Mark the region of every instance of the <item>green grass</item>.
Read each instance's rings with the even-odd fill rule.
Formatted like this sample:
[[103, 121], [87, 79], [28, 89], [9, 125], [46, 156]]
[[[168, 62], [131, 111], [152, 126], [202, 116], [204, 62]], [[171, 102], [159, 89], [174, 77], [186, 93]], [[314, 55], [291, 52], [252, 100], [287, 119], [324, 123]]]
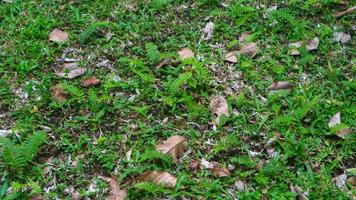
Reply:
[[[291, 192], [290, 185], [299, 186], [309, 194], [309, 199], [352, 199], [353, 186], [348, 182], [343, 190], [336, 187], [332, 179], [346, 170], [355, 168], [355, 133], [343, 139], [336, 137], [335, 130], [328, 128], [328, 121], [337, 112], [341, 112], [342, 126], [351, 128], [355, 132], [356, 117], [355, 46], [354, 37], [345, 45], [333, 41], [333, 33], [338, 30], [353, 35], [355, 14], [350, 14], [338, 19], [333, 18], [334, 13], [355, 5], [350, 1], [344, 5], [335, 0], [278, 1], [214, 0], [157, 0], [127, 1], [102, 0], [72, 1], [25, 1], [13, 0], [13, 4], [0, 1], [0, 129], [11, 129], [19, 131], [9, 135], [4, 142], [0, 139], [0, 199], [26, 199], [35, 194], [41, 195], [49, 199], [72, 199], [68, 191], [71, 187], [83, 198], [104, 199], [107, 193], [108, 184], [99, 177], [117, 175], [120, 186], [128, 190], [128, 199], [157, 199], [165, 197], [195, 199], [201, 197], [205, 199], [295, 199], [296, 195]], [[155, 145], [173, 135], [181, 135], [188, 138], [187, 155], [181, 163], [173, 163], [170, 157], [154, 152]], [[83, 76], [70, 80], [55, 76], [56, 62], [69, 47], [75, 49], [66, 57], [80, 59], [80, 65], [89, 69]], [[178, 176], [177, 188], [169, 189], [149, 183], [131, 183], [133, 179], [148, 170], [163, 170]], [[247, 40], [257, 42], [260, 48], [254, 59], [242, 54], [235, 65], [224, 62], [225, 53], [239, 48], [239, 35], [246, 31], [252, 32]], [[228, 117], [214, 130], [211, 124], [215, 118], [209, 109], [211, 97], [220, 94], [226, 97], [231, 110], [237, 110], [241, 114]], [[190, 160], [207, 160], [235, 166], [229, 177], [219, 178], [206, 169], [195, 171], [189, 168]], [[317, 36], [320, 41], [318, 49], [310, 52], [300, 49], [301, 56], [291, 56], [288, 44], [301, 40], [309, 40]], [[295, 85], [292, 91], [269, 94], [268, 87], [273, 81], [289, 81]], [[48, 41], [48, 35], [55, 27], [69, 33], [69, 40], [61, 45]], [[279, 132], [284, 139], [276, 141], [273, 145], [275, 154], [271, 157], [266, 150], [254, 157], [250, 156], [249, 151], [259, 152], [274, 134]], [[70, 96], [63, 103], [55, 102], [51, 96], [51, 87], [61, 85]], [[236, 80], [227, 72], [228, 68], [243, 73], [242, 86], [238, 91], [228, 92]], [[201, 39], [202, 30], [208, 21], [214, 22], [215, 27], [212, 39], [207, 41]], [[100, 86], [88, 88], [81, 87], [81, 80], [92, 75], [101, 80]], [[180, 61], [176, 52], [186, 47], [192, 49], [197, 58]], [[246, 191], [237, 191], [234, 187], [235, 180], [242, 180], [246, 186]], [[29, 146], [29, 141], [45, 131], [48, 139], [42, 137]], [[255, 165], [263, 160], [265, 164], [261, 169], [256, 169]], [[95, 65], [107, 59], [108, 67]], [[267, 8], [278, 5], [277, 11], [268, 12]], [[132, 150], [131, 161], [126, 160], [126, 153]], [[89, 192], [88, 187], [95, 182], [95, 191]], [[164, 59], [169, 60], [167, 65], [157, 67]], [[43, 170], [50, 166], [50, 173], [44, 175]], [[9, 153], [19, 154], [19, 158], [9, 157]], [[50, 132], [42, 126], [51, 127]], [[349, 177], [355, 174], [345, 172]], [[25, 93], [29, 98], [21, 98]], [[121, 81], [114, 80], [117, 75]], [[78, 160], [74, 166], [72, 160]]]

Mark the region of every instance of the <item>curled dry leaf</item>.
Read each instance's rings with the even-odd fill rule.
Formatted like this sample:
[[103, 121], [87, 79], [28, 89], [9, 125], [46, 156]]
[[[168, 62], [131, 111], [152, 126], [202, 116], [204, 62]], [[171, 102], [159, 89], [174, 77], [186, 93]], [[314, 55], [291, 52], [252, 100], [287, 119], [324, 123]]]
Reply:
[[178, 51], [178, 52], [180, 59], [184, 60], [189, 58], [193, 58], [194, 57], [194, 53], [191, 49], [187, 48], [185, 48], [180, 51]]
[[225, 177], [230, 176], [230, 172], [228, 168], [223, 167], [222, 168], [220, 163], [213, 161], [210, 162], [205, 160], [206, 159], [202, 159], [200, 163], [200, 165], [202, 168], [211, 170], [213, 173], [215, 175], [219, 177]]
[[253, 42], [249, 43], [243, 46], [242, 47], [240, 51], [243, 54], [245, 54], [251, 57], [254, 57], [256, 54], [258, 50], [258, 46], [257, 43]]
[[57, 28], [53, 30], [49, 35], [49, 40], [55, 42], [59, 43], [66, 42], [68, 39], [68, 34], [65, 32], [60, 30], [60, 29]]
[[56, 73], [57, 76], [64, 78], [72, 79], [79, 76], [83, 75], [87, 70], [86, 68], [79, 67], [77, 63], [75, 62], [73, 63], [64, 63], [61, 68], [59, 72]]
[[98, 85], [100, 84], [100, 80], [95, 77], [91, 77], [84, 79], [82, 82], [82, 86], [84, 87], [88, 87]]
[[138, 177], [139, 181], [144, 182], [149, 182], [169, 188], [174, 188], [176, 184], [177, 180], [177, 178], [169, 173], [168, 172], [164, 172], [150, 171], [151, 172], [146, 172], [146, 173]]
[[277, 81], [279, 82], [275, 82], [270, 85], [268, 89], [273, 91], [276, 90], [289, 90], [293, 88], [293, 84], [290, 83], [285, 81]]
[[186, 145], [186, 138], [181, 136], [172, 136], [169, 138], [161, 144], [156, 146], [156, 150], [161, 152], [164, 154], [170, 154], [173, 158], [174, 161], [177, 162], [179, 157], [181, 157], [184, 153], [184, 149]]
[[200, 168], [200, 164], [198, 160], [191, 160], [189, 164], [189, 167], [194, 170], [199, 169]]
[[224, 97], [220, 95], [213, 97], [210, 103], [210, 107], [212, 111], [213, 114], [217, 115], [217, 117], [215, 121], [217, 124], [220, 123], [220, 119], [222, 115], [229, 116], [229, 113], [228, 104]]
[[347, 34], [343, 32], [336, 32], [332, 35], [334, 36], [334, 41], [343, 43], [344, 44], [348, 42], [351, 39], [351, 35], [349, 34]]
[[[329, 128], [331, 128], [337, 125], [340, 125], [341, 123], [341, 116], [340, 112], [336, 112], [338, 113], [335, 113], [328, 123]], [[337, 131], [336, 134], [338, 136], [341, 138], [345, 138], [345, 136], [349, 134], [350, 132], [351, 134], [351, 132], [350, 128], [346, 127], [344, 128], [343, 128]]]
[[55, 87], [52, 87], [51, 91], [52, 97], [55, 101], [62, 102], [63, 102], [68, 98], [68, 94], [63, 88], [58, 86], [53, 86]]
[[250, 32], [244, 32], [240, 35], [239, 40], [240, 44], [241, 43], [245, 41], [246, 39], [247, 38], [251, 35]]
[[204, 26], [202, 38], [205, 40], [210, 40], [212, 37], [213, 36], [214, 24], [213, 22], [208, 22], [205, 27]]
[[307, 43], [306, 44], [302, 41], [299, 41], [294, 43], [290, 43], [289, 46], [290, 47], [292, 48], [291, 53], [291, 55], [300, 55], [300, 53], [297, 49], [303, 46], [304, 44], [307, 51], [317, 50], [315, 49], [317, 49], [319, 45], [319, 41], [318, 37], [315, 37]]
[[239, 52], [237, 51], [233, 51], [228, 53], [227, 53], [224, 59], [226, 61], [233, 63], [237, 63], [237, 56]]
[[125, 190], [121, 190], [119, 185], [116, 181], [115, 178], [111, 178], [109, 179], [110, 189], [109, 196], [105, 199], [110, 200], [124, 200], [127, 196], [127, 191]]

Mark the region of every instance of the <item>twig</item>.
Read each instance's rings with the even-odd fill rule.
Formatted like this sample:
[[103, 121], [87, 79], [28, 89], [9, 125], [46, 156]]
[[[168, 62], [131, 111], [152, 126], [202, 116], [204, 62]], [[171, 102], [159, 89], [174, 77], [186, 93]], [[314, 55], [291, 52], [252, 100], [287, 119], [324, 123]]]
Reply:
[[354, 6], [344, 11], [336, 13], [333, 15], [335, 18], [339, 18], [347, 14], [348, 14], [352, 13], [356, 11], [356, 6]]

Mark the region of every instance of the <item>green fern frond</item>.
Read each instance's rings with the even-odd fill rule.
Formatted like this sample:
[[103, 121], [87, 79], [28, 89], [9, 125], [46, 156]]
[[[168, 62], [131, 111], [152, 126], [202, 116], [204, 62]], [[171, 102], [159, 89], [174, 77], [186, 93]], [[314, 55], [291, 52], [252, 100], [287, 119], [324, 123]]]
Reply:
[[158, 50], [157, 46], [155, 44], [151, 43], [146, 43], [145, 46], [148, 59], [151, 64], [154, 64], [159, 62], [160, 60], [160, 52]]
[[91, 38], [95, 37], [94, 36], [97, 32], [99, 28], [109, 27], [110, 25], [110, 23], [108, 22], [98, 22], [94, 23], [85, 29], [79, 36], [79, 42], [83, 44], [88, 42]]
[[84, 94], [83, 90], [82, 90], [79, 88], [73, 85], [67, 83], [63, 83], [59, 85], [66, 91], [66, 93], [67, 91], [69, 95], [71, 100], [80, 100], [84, 99]]
[[155, 184], [148, 182], [140, 182], [142, 183], [137, 183], [134, 187], [138, 189], [143, 190], [150, 193], [155, 195], [156, 194], [162, 193], [166, 190], [163, 187], [156, 184]]
[[172, 162], [172, 158], [168, 155], [166, 155], [160, 152], [152, 150], [148, 150], [144, 152], [144, 153], [141, 157], [139, 161], [142, 162], [149, 160], [149, 161], [153, 161], [158, 160], [162, 161], [167, 164], [171, 164]]
[[238, 137], [234, 134], [229, 134], [231, 135], [228, 135], [223, 138], [215, 145], [214, 149], [214, 153], [216, 154], [222, 151], [231, 150], [232, 148], [236, 148], [236, 147], [241, 145], [241, 142]]
[[40, 146], [45, 142], [46, 142], [47, 138], [46, 134], [42, 132], [37, 132], [32, 135], [28, 136], [22, 144], [18, 145], [15, 144], [8, 139], [4, 138], [0, 138], [0, 145], [1, 149], [0, 154], [4, 161], [5, 165], [6, 165], [11, 169], [16, 170], [20, 170], [27, 166], [30, 161], [35, 157], [38, 151]]

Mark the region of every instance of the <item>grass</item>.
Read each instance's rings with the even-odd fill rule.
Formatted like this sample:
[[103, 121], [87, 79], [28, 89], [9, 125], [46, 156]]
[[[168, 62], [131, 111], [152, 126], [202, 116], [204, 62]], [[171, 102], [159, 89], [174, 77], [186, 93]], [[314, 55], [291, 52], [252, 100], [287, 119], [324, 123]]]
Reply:
[[[17, 166], [5, 159], [5, 147], [0, 148], [0, 199], [26, 199], [34, 195], [41, 195], [47, 199], [71, 199], [71, 190], [76, 191], [81, 198], [105, 199], [109, 185], [99, 177], [116, 175], [121, 187], [128, 189], [128, 199], [188, 198], [219, 199], [296, 199], [296, 194], [291, 192], [290, 185], [298, 186], [308, 193], [310, 199], [351, 199], [355, 194], [355, 187], [348, 182], [343, 190], [336, 187], [331, 179], [355, 167], [355, 135], [351, 134], [344, 139], [337, 137], [332, 129], [328, 128], [328, 121], [337, 112], [341, 112], [342, 123], [353, 130], [356, 123], [355, 44], [353, 37], [346, 45], [332, 41], [334, 31], [354, 32], [354, 13], [335, 20], [332, 14], [354, 5], [351, 0], [344, 4], [332, 0], [284, 1], [268, 1], [226, 0], [227, 8], [215, 0], [149, 0], [137, 1], [91, 0], [79, 2], [62, 0], [52, 1], [14, 1], [11, 3], [0, 2], [0, 129], [12, 129], [18, 131], [6, 137], [17, 152], [33, 135], [47, 131], [47, 138], [36, 153], [17, 159], [25, 159], [25, 165]], [[173, 135], [181, 135], [188, 138], [187, 154], [181, 163], [173, 163], [171, 158], [154, 152], [155, 145]], [[80, 60], [80, 65], [89, 69], [83, 76], [70, 80], [55, 76], [56, 62], [68, 47], [75, 50], [66, 56]], [[147, 183], [133, 184], [131, 180], [148, 170], [163, 170], [178, 176], [177, 188], [169, 189]], [[224, 62], [224, 54], [239, 47], [239, 35], [246, 31], [252, 32], [246, 40], [257, 42], [261, 48], [253, 59], [242, 54], [235, 65]], [[231, 111], [237, 110], [239, 115], [232, 114], [213, 130], [211, 123], [215, 120], [208, 107], [211, 97], [218, 94], [225, 96]], [[207, 170], [193, 170], [189, 167], [190, 161], [204, 159], [235, 167], [230, 176], [219, 179]], [[309, 52], [301, 49], [301, 56], [291, 56], [288, 44], [301, 40], [309, 40], [317, 36], [320, 42], [318, 50]], [[288, 81], [296, 85], [291, 92], [268, 93], [268, 86], [274, 81]], [[51, 43], [47, 36], [55, 27], [69, 33], [69, 40], [62, 44]], [[64, 103], [57, 103], [51, 96], [51, 87], [61, 85], [70, 96]], [[209, 20], [215, 23], [213, 38], [207, 41], [201, 39], [202, 29]], [[101, 80], [101, 86], [87, 88], [81, 87], [81, 80], [92, 75]], [[192, 49], [198, 59], [179, 60], [176, 52], [186, 47]], [[274, 154], [270, 156], [263, 147], [278, 132], [283, 139], [273, 144]], [[230, 89], [236, 82], [229, 73], [228, 69], [244, 74], [239, 89]], [[238, 191], [234, 186], [235, 180], [242, 180], [246, 186], [246, 191]], [[170, 60], [166, 66], [156, 67], [164, 59]], [[266, 10], [273, 5], [279, 6], [275, 12]], [[127, 151], [132, 151], [130, 160], [125, 159]], [[263, 161], [264, 165], [259, 169], [255, 168], [256, 164]], [[251, 157], [250, 151], [263, 153]], [[107, 66], [97, 67], [102, 61], [106, 61]], [[347, 172], [348, 177], [356, 175]], [[94, 183], [95, 189], [89, 189]]]

